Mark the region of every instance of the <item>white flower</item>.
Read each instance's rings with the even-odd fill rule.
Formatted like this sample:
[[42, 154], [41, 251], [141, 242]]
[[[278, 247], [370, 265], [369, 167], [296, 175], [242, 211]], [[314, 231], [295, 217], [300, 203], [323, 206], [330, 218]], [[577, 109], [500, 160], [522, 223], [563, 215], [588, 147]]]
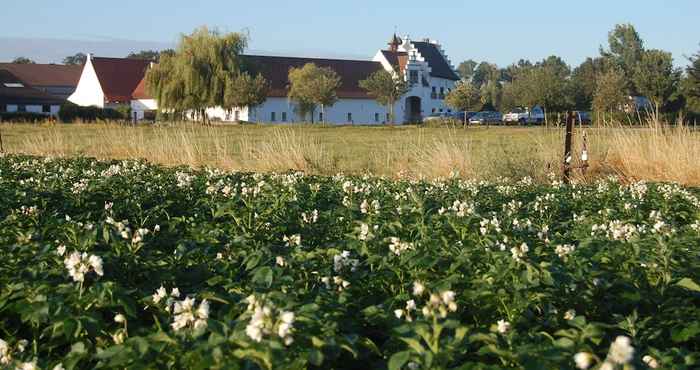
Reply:
[[171, 325], [175, 331], [182, 329], [190, 325], [195, 329], [205, 328], [208, 325], [206, 321], [209, 316], [209, 304], [206, 299], [202, 301], [197, 309], [194, 309], [196, 299], [187, 297], [182, 301], [175, 302], [173, 312], [175, 314], [174, 321]]
[[399, 319], [401, 319], [404, 313], [405, 312], [401, 309], [398, 309], [394, 310], [394, 315]]
[[162, 285], [157, 289], [155, 294], [153, 294], [152, 299], [154, 303], [158, 303], [164, 298], [167, 296], [167, 291]]
[[634, 349], [631, 345], [631, 341], [629, 337], [623, 336], [618, 336], [612, 344], [611, 344], [608, 355], [608, 359], [617, 364], [625, 364], [631, 361], [633, 357], [634, 353]]
[[369, 227], [367, 224], [363, 223], [360, 226], [360, 233], [358, 239], [363, 241], [368, 239], [367, 238], [369, 233]]
[[90, 256], [86, 253], [81, 253], [74, 251], [64, 260], [64, 264], [73, 280], [77, 282], [83, 282], [85, 274], [89, 273], [92, 269], [97, 275], [102, 276], [103, 274], [102, 260], [100, 257], [93, 255]]
[[281, 256], [276, 256], [276, 265], [283, 267], [286, 266], [286, 262], [284, 258]]
[[582, 369], [583, 370], [587, 369], [591, 366], [592, 360], [593, 359], [591, 354], [586, 352], [579, 352], [574, 355], [574, 360], [578, 369]]
[[57, 253], [59, 256], [63, 256], [65, 253], [66, 249], [65, 245], [61, 244], [62, 245], [59, 245], [57, 249]]
[[419, 281], [414, 281], [413, 286], [413, 295], [417, 296], [421, 296], [425, 291], [425, 286]]
[[615, 369], [614, 365], [607, 361], [605, 361], [599, 368], [599, 370], [615, 370]]
[[509, 331], [510, 327], [510, 323], [507, 321], [503, 320], [499, 320], [497, 323], [497, 331], [502, 334], [504, 334]]
[[115, 314], [114, 321], [117, 323], [124, 323], [126, 321], [126, 317], [122, 314], [117, 314], [116, 316]]
[[37, 365], [33, 362], [23, 362], [25, 363], [21, 363], [17, 368], [19, 370], [34, 370], [39, 369], [35, 366]]
[[564, 319], [567, 320], [572, 320], [574, 319], [576, 315], [576, 311], [572, 309], [565, 311]]
[[648, 366], [653, 369], [658, 368], [659, 365], [657, 360], [651, 356], [649, 355], [645, 355], [642, 359], [643, 362]]
[[65, 370], [65, 369], [62, 364], [63, 363], [58, 363], [60, 364], [55, 365], [52, 370]]
[[285, 235], [283, 238], [284, 243], [285, 241], [285, 246], [297, 246], [301, 245], [301, 237], [298, 233], [289, 237]]

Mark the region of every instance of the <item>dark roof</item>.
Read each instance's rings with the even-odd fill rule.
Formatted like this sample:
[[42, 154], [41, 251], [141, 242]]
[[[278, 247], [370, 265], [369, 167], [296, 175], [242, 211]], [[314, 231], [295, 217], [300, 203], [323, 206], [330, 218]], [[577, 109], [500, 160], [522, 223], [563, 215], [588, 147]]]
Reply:
[[134, 91], [143, 78], [148, 67], [152, 61], [139, 59], [115, 58], [93, 57], [91, 60], [106, 99], [109, 102], [129, 102]]
[[428, 63], [431, 68], [431, 76], [435, 77], [448, 79], [456, 81], [460, 79], [451, 67], [436, 45], [429, 42], [419, 42], [413, 41], [412, 44]]
[[289, 84], [288, 74], [291, 67], [301, 67], [308, 63], [313, 63], [320, 67], [330, 67], [341, 77], [341, 85], [337, 92], [338, 98], [371, 98], [364, 89], [359, 87], [359, 81], [366, 79], [370, 74], [383, 69], [380, 62], [351, 60], [271, 56], [245, 55], [244, 58], [255, 74], [260, 72], [270, 84], [269, 97], [286, 97]]
[[[23, 81], [9, 71], [4, 69], [0, 69], [0, 104], [30, 104], [34, 105], [53, 104], [61, 104], [64, 100], [50, 95], [41, 91], [25, 85]], [[18, 84], [22, 86], [9, 87], [5, 84]]]
[[405, 52], [396, 52], [388, 50], [382, 50], [381, 52], [390, 64], [395, 68], [396, 72], [402, 73], [405, 69], [408, 59], [408, 54]]
[[6, 69], [26, 84], [37, 87], [57, 86], [76, 87], [83, 67], [79, 65], [38, 64], [28, 64], [0, 63], [0, 69]]

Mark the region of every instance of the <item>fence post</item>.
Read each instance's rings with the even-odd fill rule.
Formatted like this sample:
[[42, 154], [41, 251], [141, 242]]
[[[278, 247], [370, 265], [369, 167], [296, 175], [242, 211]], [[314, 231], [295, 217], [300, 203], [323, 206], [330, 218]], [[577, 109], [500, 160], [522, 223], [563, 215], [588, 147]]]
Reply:
[[3, 141], [2, 140], [2, 132], [1, 128], [2, 124], [2, 118], [0, 115], [0, 153], [4, 153]]
[[566, 116], [566, 126], [565, 147], [564, 152], [563, 175], [563, 181], [565, 184], [569, 184], [571, 179], [572, 149], [573, 143], [573, 114], [571, 111], [567, 111]]

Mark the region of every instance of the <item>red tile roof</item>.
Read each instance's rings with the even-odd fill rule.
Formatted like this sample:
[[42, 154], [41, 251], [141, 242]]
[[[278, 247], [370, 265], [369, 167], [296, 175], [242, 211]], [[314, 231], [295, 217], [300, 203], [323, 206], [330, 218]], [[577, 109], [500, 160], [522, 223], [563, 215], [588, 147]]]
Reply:
[[146, 89], [146, 86], [145, 77], [141, 79], [141, 80], [137, 86], [134, 90], [131, 95], [133, 100], [134, 99], [152, 99], [152, 97], [148, 93]]
[[54, 86], [77, 86], [83, 67], [79, 65], [38, 64], [28, 64], [0, 63], [0, 69], [4, 69], [9, 71], [23, 82], [31, 86], [39, 87]]
[[92, 57], [92, 63], [105, 96], [106, 101], [111, 102], [127, 103], [131, 101], [132, 94], [142, 80], [151, 61], [138, 59], [114, 58]]
[[270, 84], [271, 89], [267, 97], [286, 97], [289, 84], [288, 75], [290, 68], [295, 67], [301, 67], [308, 63], [313, 63], [320, 67], [329, 67], [335, 71], [341, 78], [341, 85], [337, 92], [338, 98], [371, 98], [366, 91], [359, 87], [359, 81], [365, 79], [374, 72], [383, 69], [379, 62], [368, 61], [312, 58], [247, 55], [244, 55], [245, 59], [255, 73], [261, 73], [267, 80]]

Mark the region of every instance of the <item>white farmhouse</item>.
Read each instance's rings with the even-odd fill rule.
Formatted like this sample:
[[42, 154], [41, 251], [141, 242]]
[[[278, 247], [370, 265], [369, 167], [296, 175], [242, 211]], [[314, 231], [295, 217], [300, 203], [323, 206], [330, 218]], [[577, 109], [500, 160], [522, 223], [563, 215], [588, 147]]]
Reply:
[[143, 119], [145, 114], [154, 111], [157, 107], [155, 101], [147, 95], [144, 86], [144, 76], [151, 63], [150, 61], [139, 59], [95, 57], [89, 54], [83, 67], [78, 84], [74, 92], [69, 96], [68, 100], [80, 106], [93, 106], [103, 108], [116, 108], [120, 106], [130, 106], [137, 119]]
[[341, 85], [337, 93], [339, 100], [332, 106], [325, 109], [325, 118], [319, 110], [314, 113], [314, 121], [341, 124], [378, 124], [387, 122], [389, 115], [386, 107], [380, 105], [359, 86], [359, 82], [374, 72], [383, 69], [401, 76], [408, 81], [411, 87], [408, 93], [395, 104], [395, 116], [397, 123], [415, 122], [432, 113], [449, 111], [444, 102], [445, 95], [452, 89], [459, 78], [438, 42], [429, 40], [411, 41], [407, 36], [402, 40], [394, 34], [387, 50], [380, 50], [371, 61], [248, 55], [244, 56], [255, 71], [262, 74], [270, 84], [271, 88], [267, 100], [261, 105], [252, 109], [244, 108], [225, 111], [220, 108], [211, 108], [206, 111], [208, 116], [225, 122], [240, 121], [277, 123], [298, 122], [304, 119], [296, 113], [296, 104], [287, 97], [289, 83], [288, 76], [289, 68], [300, 67], [307, 63], [313, 63], [320, 67], [330, 67], [341, 77]]

